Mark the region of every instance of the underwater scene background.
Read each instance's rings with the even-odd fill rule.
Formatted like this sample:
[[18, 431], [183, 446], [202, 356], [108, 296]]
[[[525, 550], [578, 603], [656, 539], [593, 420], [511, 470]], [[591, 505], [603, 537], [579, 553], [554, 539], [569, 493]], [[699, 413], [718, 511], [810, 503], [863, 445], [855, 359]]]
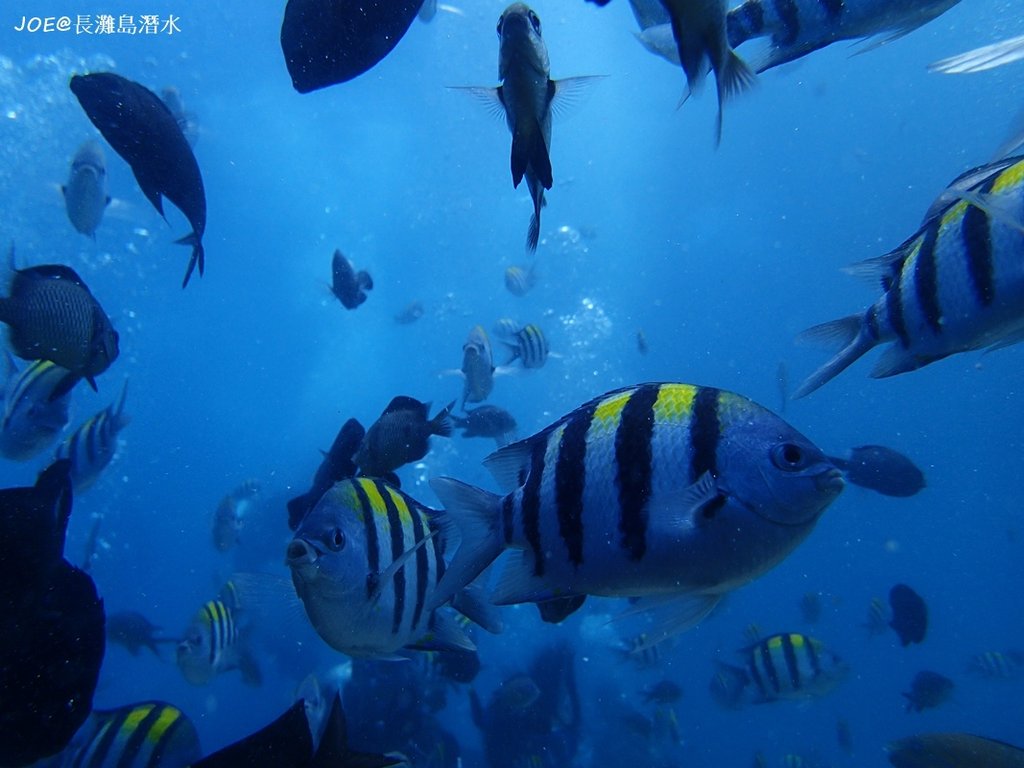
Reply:
[[[897, 378], [872, 380], [863, 361], [808, 398], [789, 402], [787, 393], [828, 355], [793, 341], [804, 328], [864, 309], [877, 292], [840, 268], [890, 251], [915, 231], [932, 201], [957, 174], [991, 160], [998, 146], [1021, 127], [1023, 63], [965, 77], [928, 73], [929, 62], [1024, 31], [1018, 0], [966, 0], [912, 34], [864, 54], [844, 42], [759, 76], [757, 87], [726, 103], [722, 143], [715, 148], [715, 97], [709, 84], [678, 109], [684, 74], [639, 46], [628, 3], [537, 2], [554, 78], [602, 74], [554, 124], [550, 149], [554, 174], [535, 257], [523, 250], [530, 194], [508, 183], [508, 130], [477, 101], [452, 87], [497, 85], [495, 23], [505, 3], [467, 0], [412, 28], [384, 62], [352, 82], [301, 96], [292, 89], [281, 55], [279, 3], [156, 1], [103, 6], [56, 1], [45, 12], [178, 15], [180, 33], [144, 36], [14, 32], [35, 7], [5, 5], [0, 23], [0, 221], [20, 266], [60, 262], [77, 270], [120, 332], [121, 356], [98, 385], [74, 390], [70, 430], [115, 400], [130, 380], [118, 455], [93, 487], [75, 497], [66, 554], [79, 563], [97, 517], [100, 540], [91, 571], [109, 613], [136, 609], [174, 638], [234, 572], [274, 574], [286, 580], [287, 499], [302, 492], [343, 421], [354, 416], [368, 427], [396, 394], [432, 403], [431, 414], [462, 395], [461, 348], [470, 329], [506, 317], [543, 327], [553, 354], [544, 367], [497, 376], [489, 401], [512, 412], [523, 438], [607, 390], [646, 381], [679, 381], [737, 391], [776, 412], [831, 456], [865, 444], [883, 444], [911, 457], [927, 476], [927, 487], [911, 498], [889, 498], [849, 483], [805, 543], [770, 573], [737, 591], [696, 628], [661, 645], [656, 662], [645, 666], [619, 652], [621, 601], [594, 599], [559, 626], [543, 623], [529, 604], [502, 608], [503, 634], [473, 631], [483, 668], [471, 685], [482, 700], [559, 641], [571, 646], [582, 712], [574, 765], [751, 765], [759, 751], [770, 766], [799, 755], [806, 765], [885, 766], [885, 743], [921, 731], [966, 731], [1021, 744], [1022, 663], [1004, 679], [968, 671], [977, 654], [1023, 649], [1021, 494], [1024, 375], [1020, 348], [958, 355]], [[200, 128], [195, 150], [208, 200], [205, 276], [179, 288], [188, 250], [173, 243], [189, 226], [171, 205], [165, 223], [142, 195], [127, 164], [105, 146], [110, 204], [93, 240], [69, 224], [60, 192], [77, 146], [97, 133], [67, 87], [73, 73], [113, 70], [154, 90], [175, 85]], [[273, 604], [258, 612], [250, 642], [264, 679], [256, 689], [230, 671], [199, 687], [186, 682], [167, 647], [160, 658], [109, 644], [94, 705], [104, 709], [148, 698], [172, 702], [195, 722], [205, 754], [251, 732], [286, 709], [307, 674], [346, 676], [345, 659], [318, 638], [299, 607]], [[753, 623], [765, 633], [806, 632], [843, 658], [850, 674], [826, 696], [724, 709], [708, 693], [718, 662], [737, 664]], [[440, 506], [427, 481], [442, 474], [494, 489], [481, 461], [496, 446], [456, 435], [432, 438], [426, 457], [397, 471], [404, 491], [428, 506]], [[903, 648], [894, 632], [872, 635], [863, 627], [871, 602], [899, 582], [911, 585], [929, 604], [926, 642]], [[434, 714], [459, 743], [464, 766], [486, 765], [465, 685], [445, 685], [447, 705]], [[230, 553], [214, 549], [210, 534], [219, 500], [250, 478], [261, 490]], [[342, 310], [327, 288], [335, 248], [373, 275], [374, 288], [358, 311]], [[955, 681], [949, 701], [922, 712], [907, 712], [904, 693], [919, 670], [936, 670]], [[666, 716], [648, 693], [666, 679], [684, 691], [670, 706], [679, 738], [637, 724]], [[52, 456], [49, 450], [27, 462], [0, 461], [0, 485], [30, 485]], [[537, 281], [523, 297], [505, 289], [506, 268], [535, 263]], [[425, 314], [407, 325], [394, 317], [416, 299]], [[402, 723], [384, 723], [396, 739], [387, 749], [405, 751]], [[853, 747], [837, 744], [838, 721], [847, 723]]]

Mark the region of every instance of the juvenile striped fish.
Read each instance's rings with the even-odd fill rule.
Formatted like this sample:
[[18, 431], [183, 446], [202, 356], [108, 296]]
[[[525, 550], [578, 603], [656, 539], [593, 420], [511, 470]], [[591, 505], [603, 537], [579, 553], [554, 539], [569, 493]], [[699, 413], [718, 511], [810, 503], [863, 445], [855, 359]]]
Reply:
[[840, 473], [817, 447], [777, 416], [742, 396], [713, 388], [673, 383], [649, 383], [612, 391], [578, 408], [535, 435], [498, 450], [484, 461], [507, 495], [499, 496], [450, 478], [436, 478], [430, 483], [461, 531], [461, 544], [430, 605], [442, 605], [459, 586], [475, 578], [507, 548], [517, 550], [501, 577], [492, 601], [498, 604], [534, 602], [566, 608], [547, 612], [564, 618], [590, 595], [649, 598], [633, 608], [649, 612], [656, 630], [648, 630], [653, 642], [694, 626], [728, 592], [756, 578], [782, 561], [808, 534], [844, 485]]
[[842, 349], [801, 384], [793, 397], [803, 397], [824, 385], [875, 346], [892, 342], [870, 374], [878, 379], [914, 370], [961, 351], [1005, 348], [1024, 339], [1024, 188], [1024, 156], [1016, 156], [974, 169], [957, 178], [927, 213], [922, 227], [894, 251], [850, 268], [849, 272], [880, 280], [883, 293], [863, 314], [853, 315], [810, 328], [800, 338], [833, 343]]
[[849, 668], [838, 656], [817, 639], [798, 633], [782, 633], [769, 636], [741, 651], [744, 661], [743, 669], [754, 688], [754, 702], [759, 703], [788, 699], [802, 699], [823, 696], [835, 689], [848, 676]]
[[127, 380], [118, 401], [97, 413], [75, 430], [57, 449], [56, 459], [70, 459], [72, 482], [76, 493], [86, 490], [94, 484], [102, 472], [112, 461], [118, 449], [118, 434], [131, 420], [124, 412], [127, 390]]
[[28, 460], [47, 447], [68, 424], [71, 392], [60, 395], [55, 395], [69, 375], [69, 371], [47, 360], [37, 360], [19, 373], [9, 353], [6, 357], [8, 370], [8, 378], [3, 394], [3, 410], [0, 419], [0, 452], [4, 457], [16, 460]]
[[[430, 509], [398, 490], [378, 480], [362, 477], [341, 481], [329, 489], [301, 523], [287, 549], [286, 558], [297, 593], [316, 632], [332, 647], [351, 656], [387, 657], [402, 647], [423, 650], [474, 649], [452, 616], [431, 607], [432, 597], [445, 570], [443, 529], [447, 523], [444, 511]], [[456, 606], [487, 629], [497, 630], [497, 622], [485, 607], [460, 594]], [[466, 585], [454, 584], [456, 593]]]
[[516, 360], [520, 360], [524, 368], [534, 369], [543, 367], [550, 354], [550, 348], [546, 337], [542, 329], [534, 324], [529, 324], [515, 331], [510, 342], [502, 342], [512, 353], [506, 365], [510, 364]]
[[205, 685], [218, 675], [231, 670], [240, 669], [244, 684], [258, 686], [262, 681], [261, 672], [255, 660], [249, 652], [238, 623], [239, 606], [234, 586], [230, 581], [222, 590], [217, 599], [206, 602], [193, 618], [177, 648], [177, 663], [185, 679], [193, 685]]

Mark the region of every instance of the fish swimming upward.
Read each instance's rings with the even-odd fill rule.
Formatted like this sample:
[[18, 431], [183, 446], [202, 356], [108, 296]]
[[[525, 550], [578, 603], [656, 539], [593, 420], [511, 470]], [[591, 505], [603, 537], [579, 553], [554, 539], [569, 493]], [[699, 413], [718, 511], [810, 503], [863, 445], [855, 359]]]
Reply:
[[204, 272], [204, 251], [202, 241], [206, 223], [206, 201], [203, 181], [198, 164], [176, 118], [158, 96], [144, 86], [113, 73], [101, 72], [71, 77], [70, 87], [89, 118], [115, 151], [129, 164], [142, 191], [159, 213], [163, 216], [163, 196], [171, 201], [187, 217], [193, 231], [175, 242], [193, 247], [182, 287], [187, 285], [194, 269], [198, 266], [199, 274]]
[[104, 154], [97, 140], [88, 140], [79, 147], [72, 161], [68, 182], [62, 188], [68, 218], [77, 231], [87, 236], [95, 238], [95, 232], [101, 221], [105, 210], [111, 199], [107, 192], [107, 185]]

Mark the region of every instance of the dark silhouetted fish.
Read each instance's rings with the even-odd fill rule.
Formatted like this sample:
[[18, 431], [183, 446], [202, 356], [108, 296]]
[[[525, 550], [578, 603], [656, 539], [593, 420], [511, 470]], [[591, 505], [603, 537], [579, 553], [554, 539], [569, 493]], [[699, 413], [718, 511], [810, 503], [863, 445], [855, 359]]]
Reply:
[[1024, 768], [1024, 749], [1002, 742], [966, 733], [933, 733], [912, 736], [887, 744], [886, 749], [889, 762], [897, 768]]
[[366, 72], [386, 57], [402, 38], [417, 15], [423, 0], [389, 0], [385, 2], [361, 2], [357, 0], [289, 0], [286, 6], [280, 37], [281, 47], [294, 88], [300, 93], [306, 93], [350, 80]]
[[95, 237], [95, 232], [101, 221], [105, 210], [111, 199], [107, 192], [107, 186], [104, 155], [101, 146], [96, 140], [89, 139], [80, 146], [73, 159], [67, 184], [62, 187], [68, 218], [77, 231], [89, 237]]
[[897, 584], [890, 590], [889, 599], [892, 612], [892, 618], [888, 625], [899, 635], [902, 646], [923, 642], [927, 631], [928, 619], [928, 612], [926, 603], [913, 589], [903, 584]]
[[938, 673], [926, 670], [918, 673], [911, 682], [911, 691], [902, 694], [907, 700], [906, 711], [913, 711], [920, 712], [926, 709], [938, 707], [950, 698], [954, 687], [953, 681], [947, 677]]
[[345, 308], [352, 310], [364, 303], [367, 297], [365, 290], [373, 289], [373, 282], [369, 273], [364, 270], [356, 271], [352, 262], [342, 254], [339, 250], [335, 250], [332, 260], [332, 281], [331, 290]]
[[107, 618], [106, 627], [107, 638], [112, 643], [123, 646], [132, 656], [137, 656], [143, 647], [148, 648], [157, 658], [161, 657], [159, 644], [176, 644], [179, 640], [174, 638], [158, 637], [159, 627], [151, 623], [147, 618], [137, 611], [128, 610], [112, 614]]
[[315, 474], [312, 485], [309, 491], [288, 501], [288, 525], [291, 530], [296, 530], [303, 519], [332, 485], [338, 481], [354, 477], [359, 469], [352, 459], [365, 437], [365, 430], [357, 419], [348, 419], [339, 431], [329, 451], [323, 453], [323, 459]]
[[196, 265], [201, 276], [204, 270], [204, 250], [201, 242], [206, 226], [206, 201], [203, 181], [197, 162], [176, 118], [160, 98], [144, 86], [113, 73], [101, 72], [71, 77], [70, 87], [90, 119], [117, 153], [130, 165], [141, 190], [160, 214], [164, 215], [162, 197], [166, 197], [185, 215], [192, 227], [192, 232], [175, 242], [193, 247], [183, 283], [186, 287]]
[[848, 481], [888, 496], [899, 497], [913, 496], [926, 486], [925, 476], [919, 468], [906, 456], [883, 446], [868, 445], [852, 448], [848, 459], [829, 457], [832, 461], [844, 474]]
[[376, 422], [369, 428], [354, 459], [362, 474], [371, 477], [382, 477], [406, 464], [423, 458], [429, 450], [429, 439], [430, 435], [451, 436], [451, 423], [449, 416], [455, 402], [450, 403], [432, 419], [428, 418], [430, 405], [407, 396], [395, 396]]
[[23, 766], [63, 750], [89, 715], [105, 648], [103, 604], [90, 577], [64, 559], [65, 534], [73, 505], [69, 462], [59, 460], [41, 473], [34, 487], [0, 489], [0, 691], [0, 766]]
[[119, 356], [118, 336], [105, 312], [76, 272], [65, 265], [40, 265], [13, 271], [9, 297], [0, 297], [0, 321], [9, 325], [11, 346], [17, 356], [30, 360], [48, 360], [66, 369], [69, 374], [52, 390], [51, 399], [57, 399], [68, 393], [79, 380], [85, 378], [95, 390], [95, 377], [106, 370]]
[[450, 417], [455, 427], [463, 430], [462, 436], [467, 438], [476, 437], [493, 438], [500, 447], [506, 444], [514, 439], [517, 423], [510, 413], [499, 407], [491, 405], [484, 405], [473, 409], [465, 410], [465, 418], [454, 414]]

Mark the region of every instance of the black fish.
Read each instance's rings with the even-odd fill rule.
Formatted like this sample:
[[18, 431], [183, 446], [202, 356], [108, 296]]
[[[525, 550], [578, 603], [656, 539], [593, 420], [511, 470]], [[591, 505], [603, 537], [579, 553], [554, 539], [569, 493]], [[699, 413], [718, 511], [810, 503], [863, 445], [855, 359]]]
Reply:
[[120, 645], [127, 649], [132, 656], [137, 656], [143, 647], [148, 648], [156, 657], [161, 658], [159, 644], [178, 644], [178, 639], [156, 636], [160, 628], [152, 623], [140, 613], [128, 610], [112, 614], [107, 618], [106, 627], [107, 639], [112, 643]]
[[367, 297], [364, 291], [373, 289], [373, 282], [371, 276], [364, 270], [356, 271], [352, 262], [343, 255], [340, 250], [336, 250], [333, 255], [332, 262], [332, 281], [331, 290], [345, 308], [352, 310], [364, 303]]
[[305, 702], [300, 699], [279, 718], [259, 731], [192, 764], [192, 768], [263, 768], [268, 765], [278, 768], [382, 768], [399, 764], [404, 761], [384, 755], [361, 753], [349, 749], [346, 723], [339, 696], [335, 694], [323, 733], [316, 745], [314, 733], [317, 725], [310, 721]]
[[938, 673], [926, 670], [918, 673], [914, 678], [911, 684], [911, 691], [902, 694], [907, 700], [906, 711], [913, 711], [920, 712], [926, 709], [937, 707], [947, 701], [951, 695], [954, 687], [953, 681], [947, 677]]
[[119, 356], [119, 338], [108, 317], [81, 278], [69, 267], [62, 265], [42, 265], [14, 271], [9, 297], [0, 297], [0, 321], [9, 325], [11, 346], [16, 355], [27, 360], [47, 360], [69, 370], [68, 376], [54, 388], [49, 399], [53, 401], [68, 393], [82, 377], [96, 390], [95, 377], [107, 369]]
[[472, 409], [465, 409], [465, 418], [452, 414], [451, 419], [455, 427], [463, 430], [462, 436], [468, 438], [474, 437], [493, 438], [497, 443], [499, 447], [508, 443], [514, 438], [517, 423], [510, 413], [499, 407], [491, 405], [485, 405]]
[[354, 459], [363, 475], [378, 478], [391, 472], [406, 464], [423, 458], [429, 450], [429, 439], [430, 435], [451, 436], [451, 424], [449, 415], [456, 401], [453, 401], [433, 418], [429, 419], [429, 405], [407, 396], [395, 396], [380, 417], [369, 429]]
[[677, 684], [670, 680], [664, 679], [653, 685], [646, 687], [642, 692], [645, 703], [671, 704], [682, 698], [683, 692], [681, 687]]
[[366, 72], [386, 57], [405, 34], [424, 0], [388, 0], [384, 2], [362, 2], [358, 0], [288, 0], [281, 29], [280, 41], [286, 64], [295, 89], [300, 93], [306, 93], [350, 80]]
[[34, 487], [0, 490], [0, 692], [0, 766], [23, 766], [61, 751], [89, 715], [105, 648], [103, 604], [90, 577], [64, 559], [65, 534], [73, 505], [69, 462], [57, 461], [40, 474]]
[[926, 634], [928, 621], [928, 612], [926, 603], [914, 590], [903, 584], [897, 584], [890, 591], [889, 600], [892, 611], [892, 618], [889, 624], [899, 636], [903, 646], [923, 642]]
[[206, 225], [206, 202], [203, 181], [196, 159], [174, 115], [157, 95], [143, 86], [113, 73], [102, 72], [71, 77], [70, 87], [91, 121], [120, 156], [130, 165], [141, 190], [160, 214], [164, 216], [162, 195], [171, 201], [187, 217], [193, 231], [175, 243], [192, 246], [192, 252], [183, 283], [185, 288], [196, 265], [201, 276], [204, 271], [204, 250], [201, 242]]
[[303, 494], [288, 501], [288, 524], [290, 529], [294, 531], [327, 490], [338, 481], [354, 477], [358, 469], [352, 458], [362, 442], [366, 431], [356, 419], [348, 419], [337, 435], [329, 451], [323, 453], [323, 459], [316, 472], [310, 490]]
[[851, 449], [849, 459], [829, 457], [832, 462], [842, 471], [850, 482], [888, 496], [901, 497], [913, 496], [926, 486], [925, 475], [908, 457], [884, 446], [867, 445]]
[[887, 744], [886, 749], [889, 762], [897, 768], [937, 768], [948, 767], [971, 768], [1024, 768], [1024, 749], [1003, 742], [965, 733], [931, 733], [912, 736]]
[[446, 649], [435, 652], [434, 657], [434, 663], [441, 675], [452, 682], [466, 684], [471, 683], [477, 676], [481, 669], [481, 663], [478, 651], [465, 649]]

